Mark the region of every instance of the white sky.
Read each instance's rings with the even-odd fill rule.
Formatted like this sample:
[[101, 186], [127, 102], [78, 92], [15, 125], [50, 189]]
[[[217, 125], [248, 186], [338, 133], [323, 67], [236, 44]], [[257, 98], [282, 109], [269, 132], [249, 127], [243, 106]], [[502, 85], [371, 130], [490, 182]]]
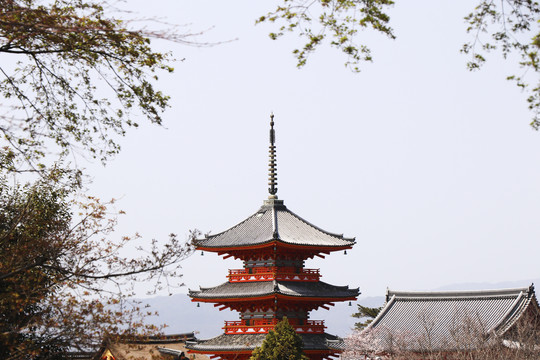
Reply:
[[[291, 210], [323, 229], [356, 237], [358, 243], [346, 256], [339, 252], [322, 261], [308, 261], [307, 267], [321, 269], [324, 281], [337, 285], [359, 286], [364, 296], [384, 295], [386, 287], [403, 290], [430, 289], [452, 283], [520, 280], [540, 277], [538, 261], [540, 228], [540, 134], [531, 129], [524, 95], [504, 77], [515, 72], [514, 64], [492, 59], [481, 72], [469, 73], [464, 66], [468, 58], [458, 51], [467, 38], [463, 19], [474, 2], [431, 0], [398, 3], [391, 13], [397, 41], [368, 33], [364, 34], [373, 51], [375, 63], [363, 65], [363, 72], [355, 75], [343, 67], [344, 58], [335, 49], [323, 48], [313, 55], [304, 69], [297, 71], [291, 50], [300, 44], [292, 34], [278, 42], [268, 39], [269, 26], [254, 26], [254, 20], [272, 8], [270, 1], [155, 0], [150, 2], [129, 0], [129, 5], [146, 17], [165, 16], [169, 22], [189, 25], [194, 31], [213, 27], [199, 41], [239, 40], [209, 48], [192, 48], [170, 43], [157, 43], [185, 61], [176, 64], [176, 73], [162, 77], [160, 87], [172, 97], [172, 108], [166, 112], [166, 129], [145, 124], [122, 140], [123, 152], [104, 169], [96, 165], [89, 168], [94, 178], [91, 190], [103, 199], [122, 198], [118, 206], [127, 212], [119, 226], [119, 235], [138, 232], [147, 239], [164, 238], [172, 231], [187, 239], [188, 229], [216, 232], [225, 230], [255, 212], [267, 196], [267, 160], [269, 112], [274, 111], [277, 135], [279, 196]], [[209, 254], [193, 256], [184, 262], [184, 280], [190, 289], [224, 283], [227, 268], [241, 268], [241, 261], [226, 260]]]

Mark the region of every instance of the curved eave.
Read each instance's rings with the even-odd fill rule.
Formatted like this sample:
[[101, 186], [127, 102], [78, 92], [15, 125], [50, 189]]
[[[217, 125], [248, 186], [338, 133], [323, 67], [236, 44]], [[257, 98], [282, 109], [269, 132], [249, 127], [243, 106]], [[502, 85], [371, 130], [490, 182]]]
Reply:
[[[340, 240], [348, 242], [355, 245], [356, 237], [344, 237], [343, 234], [339, 234], [326, 231], [317, 226], [314, 225], [295, 214], [289, 211], [288, 212], [307, 225], [328, 236], [337, 239], [335, 240]], [[200, 239], [194, 239], [194, 245], [199, 246], [198, 244], [208, 242], [218, 237], [223, 235], [236, 227], [240, 226], [248, 221], [253, 217], [257, 215], [256, 213], [243, 221], [232, 227], [226, 230], [219, 233], [208, 235], [204, 238]], [[270, 238], [266, 241], [269, 242], [276, 239]]]
[[197, 250], [220, 253], [228, 253], [238, 251], [258, 250], [266, 248], [271, 248], [275, 245], [279, 247], [290, 249], [306, 250], [308, 249], [312, 251], [314, 250], [325, 251], [338, 251], [352, 249], [352, 246], [357, 243], [353, 240], [350, 244], [336, 245], [319, 245], [297, 244], [284, 241], [280, 239], [278, 240], [272, 239], [262, 243], [252, 245], [236, 246], [203, 246], [195, 244]]
[[186, 347], [187, 350], [188, 348], [188, 353], [201, 354], [210, 355], [214, 355], [218, 356], [223, 355], [251, 355], [253, 351], [256, 348], [245, 350], [246, 349], [238, 350], [227, 350], [211, 349], [213, 348], [201, 350], [203, 349], [190, 348]]
[[335, 299], [332, 301], [337, 301], [348, 300], [359, 295], [359, 289], [355, 288], [351, 289], [347, 286], [338, 286], [329, 284], [321, 281], [315, 282], [301, 282], [275, 280], [266, 282], [236, 282], [234, 283], [226, 282], [214, 287], [204, 288], [201, 287], [200, 290], [189, 290], [189, 296], [198, 301], [203, 301], [207, 300], [215, 302], [224, 301], [244, 301], [248, 301], [266, 299], [276, 297], [284, 299], [298, 299], [298, 298], [315, 301], [321, 299]]
[[[186, 347], [190, 352], [208, 354], [231, 354], [229, 353], [242, 354], [251, 353], [254, 349], [262, 344], [267, 334], [252, 334], [234, 335], [222, 334], [214, 338], [206, 340], [192, 341], [186, 342]], [[341, 347], [335, 345], [344, 341], [333, 334], [324, 333], [322, 334], [299, 334], [304, 344], [303, 352], [307, 353], [317, 354], [324, 353], [335, 353], [340, 352]]]
[[200, 290], [189, 290], [189, 296], [198, 299], [238, 299], [245, 298], [250, 299], [271, 296], [280, 296], [308, 298], [333, 298], [338, 299], [355, 297], [360, 294], [359, 288], [350, 288], [347, 286], [338, 286], [329, 284], [322, 282], [301, 282], [279, 281], [275, 280], [271, 282], [252, 282], [232, 283], [226, 282], [218, 286], [206, 288], [201, 287]]
[[395, 302], [395, 295], [391, 295], [393, 296], [389, 300], [387, 297], [387, 299], [383, 305], [381, 310], [377, 315], [365, 329], [364, 331], [367, 331], [375, 327], [386, 314]]
[[[233, 350], [208, 349], [200, 350], [202, 349], [191, 348], [185, 347], [188, 349], [188, 353], [200, 354], [209, 355], [214, 355], [218, 356], [223, 355], [251, 355], [255, 347], [249, 349]], [[307, 355], [322, 355], [320, 354], [328, 355], [332, 355], [340, 353], [344, 350], [338, 349], [329, 348], [327, 349], [302, 349], [303, 353]]]
[[535, 295], [533, 292], [532, 296], [526, 296], [530, 294], [522, 294], [523, 301], [519, 298], [517, 299], [512, 307], [496, 326], [493, 327], [493, 333], [498, 335], [502, 335], [508, 331], [523, 315], [527, 311], [534, 311], [534, 316], [538, 316], [540, 313], [538, 303]]
[[299, 300], [309, 302], [323, 302], [325, 303], [341, 301], [355, 301], [358, 295], [353, 295], [346, 297], [306, 297], [299, 295], [290, 295], [276, 294], [272, 293], [267, 295], [251, 296], [226, 297], [206, 298], [202, 298], [192, 297], [192, 302], [222, 303], [246, 302], [266, 300], [272, 300], [276, 298], [279, 300]]

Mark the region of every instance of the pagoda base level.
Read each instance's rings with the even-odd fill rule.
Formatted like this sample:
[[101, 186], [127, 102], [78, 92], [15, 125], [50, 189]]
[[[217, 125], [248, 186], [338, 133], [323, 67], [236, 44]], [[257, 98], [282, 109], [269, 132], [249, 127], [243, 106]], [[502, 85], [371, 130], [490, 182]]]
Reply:
[[[251, 351], [243, 352], [232, 351], [228, 352], [215, 352], [209, 353], [192, 350], [188, 350], [188, 353], [193, 354], [191, 353], [201, 354], [209, 356], [213, 360], [247, 360], [251, 357], [252, 353]], [[337, 351], [321, 350], [323, 351], [311, 350], [305, 350], [304, 353], [310, 360], [322, 360], [335, 358], [339, 357], [339, 352]]]
[[[233, 334], [223, 334], [212, 339], [204, 340], [190, 341], [186, 343], [187, 347], [189, 353], [194, 353], [207, 355], [212, 359], [235, 360], [247, 360], [251, 355], [253, 350], [257, 347], [261, 346], [267, 334]], [[303, 350], [305, 354], [309, 359], [316, 360], [330, 359], [333, 357], [337, 357], [343, 348], [343, 341], [339, 337], [325, 333], [320, 334], [299, 334], [302, 339], [304, 346]]]

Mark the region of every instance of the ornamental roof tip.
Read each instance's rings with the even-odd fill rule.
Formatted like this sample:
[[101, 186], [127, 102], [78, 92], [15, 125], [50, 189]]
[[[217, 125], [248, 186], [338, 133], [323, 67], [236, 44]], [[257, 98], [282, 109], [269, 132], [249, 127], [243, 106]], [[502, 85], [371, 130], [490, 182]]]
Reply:
[[205, 291], [209, 289], [212, 289], [212, 287], [203, 287], [199, 286], [199, 290], [196, 290], [188, 289], [188, 296], [191, 296], [191, 294], [199, 293]]

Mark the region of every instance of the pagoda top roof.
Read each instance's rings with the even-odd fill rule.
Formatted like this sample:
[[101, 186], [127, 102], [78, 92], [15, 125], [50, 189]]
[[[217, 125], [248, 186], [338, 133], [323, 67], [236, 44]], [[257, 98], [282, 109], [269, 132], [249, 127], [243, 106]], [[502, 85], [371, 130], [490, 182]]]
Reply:
[[330, 233], [314, 225], [287, 209], [282, 200], [270, 199], [265, 201], [262, 207], [252, 215], [240, 223], [225, 231], [214, 235], [208, 235], [203, 239], [195, 239], [195, 246], [205, 248], [234, 248], [267, 244], [276, 241], [292, 245], [334, 248], [350, 247], [355, 244], [355, 238], [347, 238], [340, 234]]
[[[207, 340], [188, 341], [186, 347], [193, 350], [205, 352], [216, 351], [243, 351], [252, 350], [256, 347], [261, 346], [267, 334], [223, 334]], [[343, 340], [336, 336], [325, 333], [319, 334], [314, 334], [300, 333], [303, 343], [303, 350], [334, 350], [343, 348]]]
[[323, 282], [311, 282], [283, 281], [273, 280], [275, 281], [251, 282], [237, 282], [233, 283], [227, 282], [212, 288], [202, 288], [199, 290], [189, 290], [189, 296], [198, 299], [214, 299], [260, 297], [277, 294], [299, 297], [329, 298], [346, 299], [355, 297], [359, 295], [359, 288], [351, 289], [347, 286], [336, 286]]

